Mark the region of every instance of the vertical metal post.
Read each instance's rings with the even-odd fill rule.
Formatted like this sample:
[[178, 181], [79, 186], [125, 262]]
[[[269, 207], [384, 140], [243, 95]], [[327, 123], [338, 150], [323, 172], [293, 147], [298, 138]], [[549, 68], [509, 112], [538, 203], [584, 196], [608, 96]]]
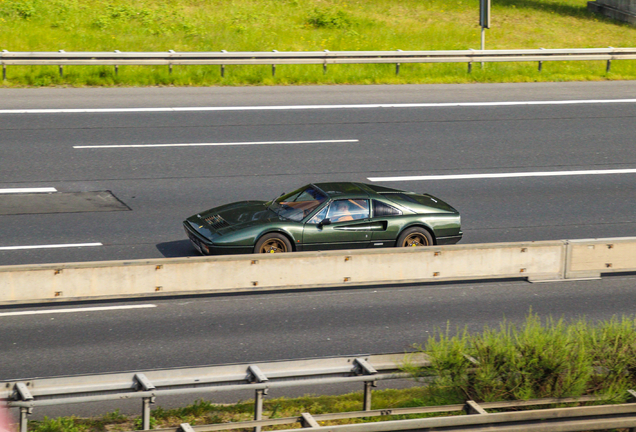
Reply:
[[468, 73], [471, 73], [472, 71], [472, 62], [468, 62]]
[[371, 387], [374, 386], [374, 382], [370, 381], [364, 381], [363, 411], [371, 411], [372, 393]]
[[150, 409], [151, 399], [153, 398], [143, 398], [142, 401], [142, 430], [150, 430]]
[[[225, 64], [221, 64], [221, 77], [223, 78], [225, 74]], [[228, 52], [225, 50], [221, 50], [221, 53], [225, 54]]]
[[[116, 65], [114, 67], [116, 77], [118, 74], [118, 65]], [[114, 53], [120, 53], [120, 51], [118, 50], [114, 50]]]
[[[276, 69], [276, 65], [274, 64], [272, 64], [272, 76], [275, 77]], [[279, 51], [276, 50], [273, 50], [271, 51], [275, 53]]]
[[[485, 27], [482, 26], [481, 29], [481, 51], [484, 51], [485, 49]], [[484, 62], [481, 62], [481, 69], [485, 68], [484, 67]]]
[[[262, 420], [263, 404], [263, 396], [265, 392], [263, 389], [257, 389], [255, 392], [255, 399], [254, 416], [254, 420]], [[261, 426], [254, 426], [254, 432], [261, 432]]]
[[20, 407], [20, 421], [19, 425], [20, 429], [20, 432], [27, 432], [28, 420], [27, 416], [29, 413], [29, 408], [24, 407]]
[[606, 73], [609, 73], [611, 68], [611, 60], [607, 60], [606, 69]]
[[[3, 63], [2, 67], [3, 71], [3, 81], [6, 80], [6, 65]], [[9, 52], [8, 50], [4, 49], [3, 48], [2, 53], [6, 53]]]
[[543, 61], [539, 61], [538, 64], [538, 71], [540, 72], [542, 71], [542, 67]]
[[[325, 58], [325, 60], [323, 64], [323, 74], [326, 74], [327, 72], [327, 58]], [[324, 52], [327, 53], [330, 51], [326, 49], [325, 48]]]
[[396, 76], [399, 75], [400, 69], [400, 63], [396, 63]]
[[[172, 63], [169, 63], [169, 74], [172, 74], [172, 65], [173, 67]], [[171, 54], [176, 53], [174, 52], [176, 51], [172, 50], [172, 49], [168, 51], [170, 55]]]
[[[59, 73], [61, 78], [63, 78], [63, 65], [59, 65]], [[66, 51], [62, 50], [59, 50], [60, 53], [64, 53]]]

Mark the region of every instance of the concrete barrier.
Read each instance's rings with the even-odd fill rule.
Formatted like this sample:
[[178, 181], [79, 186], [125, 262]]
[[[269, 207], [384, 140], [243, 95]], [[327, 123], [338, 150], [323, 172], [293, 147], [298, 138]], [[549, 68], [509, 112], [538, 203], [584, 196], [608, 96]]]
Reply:
[[403, 248], [318, 252], [266, 255], [244, 255], [141, 260], [10, 266], [0, 267], [0, 304], [23, 303], [134, 297], [183, 294], [292, 289], [336, 286], [501, 278], [527, 278], [532, 281], [562, 279], [565, 273], [566, 241], [529, 242], [459, 245], [418, 248]]
[[567, 255], [565, 277], [569, 279], [594, 278], [600, 278], [601, 273], [625, 272], [636, 271], [636, 237], [625, 237], [621, 238], [590, 239], [580, 240], [569, 240], [567, 246]]

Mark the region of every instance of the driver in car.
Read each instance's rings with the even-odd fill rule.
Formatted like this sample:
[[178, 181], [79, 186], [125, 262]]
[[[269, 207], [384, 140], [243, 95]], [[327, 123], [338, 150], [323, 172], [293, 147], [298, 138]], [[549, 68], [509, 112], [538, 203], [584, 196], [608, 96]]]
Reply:
[[354, 220], [354, 219], [349, 210], [349, 207], [346, 201], [342, 200], [342, 201], [336, 201], [333, 215], [331, 219], [334, 222], [341, 222]]

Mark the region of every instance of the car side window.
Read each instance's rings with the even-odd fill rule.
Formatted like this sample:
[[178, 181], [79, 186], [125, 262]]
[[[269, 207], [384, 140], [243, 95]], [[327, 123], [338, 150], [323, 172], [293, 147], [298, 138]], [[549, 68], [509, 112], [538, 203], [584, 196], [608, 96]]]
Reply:
[[347, 199], [345, 200], [336, 200], [329, 206], [328, 217], [332, 222], [340, 222], [364, 219], [369, 218], [370, 212], [368, 200], [360, 199]]
[[395, 216], [402, 215], [402, 212], [398, 209], [394, 208], [394, 207], [379, 201], [373, 199], [373, 213], [374, 217], [378, 217]]
[[323, 221], [326, 217], [329, 206], [325, 206], [325, 207], [312, 217], [307, 223], [316, 225]]

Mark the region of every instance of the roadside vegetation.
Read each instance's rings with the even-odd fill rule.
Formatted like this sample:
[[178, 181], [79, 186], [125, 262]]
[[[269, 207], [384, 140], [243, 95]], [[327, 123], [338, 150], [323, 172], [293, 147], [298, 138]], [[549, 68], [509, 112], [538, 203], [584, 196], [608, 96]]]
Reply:
[[[470, 333], [465, 330], [439, 332], [418, 348], [431, 355], [432, 367], [423, 369], [410, 368], [406, 360], [405, 367], [416, 379], [438, 376], [430, 385], [400, 390], [379, 390], [373, 392], [373, 409], [461, 404], [468, 400], [480, 402], [594, 395], [601, 399], [596, 403], [622, 403], [628, 400], [628, 389], [636, 389], [636, 317], [615, 318], [597, 324], [583, 318], [572, 322], [550, 319], [542, 321], [537, 315], [529, 314], [525, 322], [518, 326], [504, 320], [498, 328], [486, 328], [480, 333]], [[158, 408], [152, 411], [152, 428], [175, 427], [182, 423], [200, 424], [245, 421], [253, 419], [253, 400], [230, 405], [218, 405], [204, 400], [183, 408], [169, 409]], [[362, 405], [362, 393], [354, 393], [340, 396], [308, 396], [290, 399], [282, 398], [266, 399], [264, 405], [264, 417], [275, 418], [299, 416], [303, 411], [315, 414], [360, 410]], [[129, 431], [140, 425], [140, 419], [121, 415], [117, 412], [99, 418], [85, 419], [70, 417], [31, 422], [29, 431], [42, 432]], [[378, 417], [367, 419], [356, 419], [348, 422], [377, 421], [389, 418]]]
[[[479, 8], [477, 0], [142, 0], [131, 2], [127, 0], [0, 0], [0, 50], [17, 51], [226, 51], [419, 50], [459, 50], [480, 48]], [[402, 65], [399, 76], [395, 74], [395, 65], [332, 65], [324, 75], [320, 65], [279, 65], [273, 78], [270, 66], [228, 66], [222, 79], [219, 66], [175, 66], [171, 75], [166, 67], [120, 66], [117, 74], [112, 66], [67, 66], [61, 79], [57, 66], [8, 66], [8, 80], [1, 86], [46, 86], [245, 85], [511, 82], [623, 79], [636, 79], [636, 61], [614, 61], [610, 73], [605, 73], [605, 62], [546, 62], [538, 73], [536, 63], [491, 63], [483, 70], [477, 65], [469, 75], [465, 64]], [[497, 0], [492, 7], [492, 27], [486, 34], [486, 49], [636, 47], [636, 27], [610, 20], [586, 11], [586, 0]]]

